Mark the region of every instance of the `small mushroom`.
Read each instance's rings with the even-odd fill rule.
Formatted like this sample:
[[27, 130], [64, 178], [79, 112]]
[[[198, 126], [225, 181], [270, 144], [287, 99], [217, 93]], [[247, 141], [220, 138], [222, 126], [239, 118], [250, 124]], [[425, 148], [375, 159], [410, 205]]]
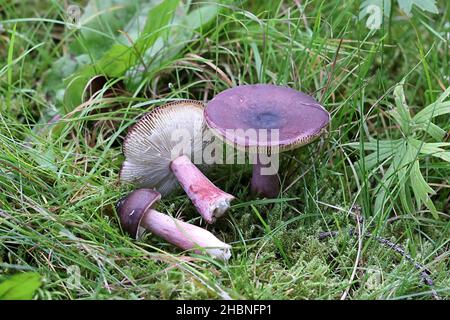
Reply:
[[206, 127], [203, 116], [204, 104], [193, 100], [184, 100], [166, 104], [144, 115], [130, 130], [124, 141], [123, 149], [126, 159], [122, 166], [120, 174], [120, 180], [144, 188], [153, 188], [165, 195], [180, 184], [203, 218], [209, 223], [213, 223], [227, 211], [234, 197], [218, 188], [192, 163], [191, 159], [202, 154], [204, 143], [203, 134]]
[[137, 189], [129, 194], [118, 202], [116, 206], [119, 216], [122, 228], [134, 238], [137, 240], [144, 230], [148, 230], [157, 236], [178, 247], [184, 250], [193, 250], [197, 253], [204, 251], [215, 258], [226, 261], [231, 257], [231, 246], [217, 239], [211, 232], [199, 227], [171, 217], [153, 209], [155, 203], [161, 199], [161, 193], [150, 189]]
[[[325, 130], [330, 120], [330, 115], [313, 97], [287, 87], [263, 84], [245, 85], [225, 90], [212, 99], [207, 105], [204, 112], [206, 122], [213, 134], [228, 143], [254, 154], [253, 176], [251, 182], [251, 188], [252, 192], [272, 199], [278, 195], [280, 186], [277, 174], [261, 174], [263, 168], [267, 166], [267, 163], [262, 163], [261, 158], [262, 153], [276, 153], [297, 148], [312, 142]], [[248, 135], [249, 129], [256, 132], [255, 136]], [[271, 137], [273, 130], [277, 130], [276, 138]]]

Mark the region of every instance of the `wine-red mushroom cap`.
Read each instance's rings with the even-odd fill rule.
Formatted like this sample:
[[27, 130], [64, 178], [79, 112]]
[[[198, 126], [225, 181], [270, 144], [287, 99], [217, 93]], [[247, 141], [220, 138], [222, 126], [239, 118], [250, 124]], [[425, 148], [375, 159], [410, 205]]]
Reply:
[[[206, 123], [214, 135], [240, 149], [256, 152], [263, 150], [281, 151], [293, 149], [309, 143], [319, 136], [326, 128], [330, 120], [329, 113], [312, 97], [303, 93], [287, 87], [265, 84], [257, 84], [253, 85], [243, 85], [225, 90], [212, 99], [207, 105], [204, 112]], [[278, 137], [272, 135], [273, 129], [278, 129]], [[251, 130], [256, 131], [256, 136], [248, 135]], [[263, 136], [262, 131], [267, 131]]]
[[137, 239], [140, 233], [139, 229], [142, 219], [147, 211], [154, 206], [154, 204], [161, 199], [161, 195], [159, 192], [149, 189], [137, 189], [118, 201], [116, 208], [119, 215], [121, 225], [123, 230], [130, 234], [133, 238]]
[[[178, 156], [185, 155], [191, 159], [195, 158], [195, 154], [201, 154], [203, 147], [203, 133], [205, 129], [203, 114], [204, 103], [193, 100], [183, 100], [166, 104], [147, 113], [130, 129], [124, 141], [123, 148], [125, 159], [120, 172], [120, 181], [133, 184], [141, 188], [154, 188], [164, 195], [179, 185], [170, 168], [171, 162]], [[185, 147], [190, 146], [190, 148], [180, 148], [180, 140]]]

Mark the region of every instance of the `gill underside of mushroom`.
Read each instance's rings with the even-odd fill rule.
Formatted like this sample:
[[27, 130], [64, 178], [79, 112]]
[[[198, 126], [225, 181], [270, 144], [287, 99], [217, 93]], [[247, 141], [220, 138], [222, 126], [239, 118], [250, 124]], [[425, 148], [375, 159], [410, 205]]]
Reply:
[[207, 223], [213, 223], [225, 213], [230, 207], [230, 203], [235, 197], [223, 191], [214, 185], [191, 161], [187, 156], [182, 155], [171, 162], [171, 170], [176, 177], [178, 181], [201, 215]]
[[146, 213], [141, 222], [141, 226], [150, 231], [157, 236], [178, 247], [184, 250], [192, 250], [196, 253], [201, 254], [203, 251], [212, 256], [223, 261], [227, 261], [231, 256], [231, 246], [221, 241], [210, 232], [202, 228], [174, 218], [159, 212], [153, 209], [149, 209]]
[[277, 173], [273, 174], [263, 174], [262, 169], [269, 167], [261, 163], [259, 156], [255, 156], [256, 160], [253, 165], [253, 169], [251, 183], [251, 191], [253, 194], [268, 198], [275, 198], [278, 196], [280, 189], [280, 185]]

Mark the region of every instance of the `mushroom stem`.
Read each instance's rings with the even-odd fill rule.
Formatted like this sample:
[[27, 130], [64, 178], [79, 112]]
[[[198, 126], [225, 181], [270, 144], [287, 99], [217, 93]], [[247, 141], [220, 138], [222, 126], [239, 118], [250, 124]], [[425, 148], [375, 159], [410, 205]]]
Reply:
[[204, 229], [171, 217], [153, 209], [149, 209], [146, 213], [141, 222], [141, 226], [170, 243], [184, 250], [190, 250], [194, 249], [194, 252], [201, 253], [203, 248], [208, 254], [220, 260], [227, 261], [231, 256], [231, 246], [221, 241], [210, 232]]
[[267, 198], [275, 198], [278, 196], [280, 189], [279, 179], [277, 174], [267, 175], [262, 175], [261, 173], [263, 168], [268, 167], [262, 164], [258, 155], [255, 155], [255, 164], [253, 164], [253, 169], [251, 183], [251, 191], [253, 194], [260, 195]]
[[193, 164], [187, 156], [183, 155], [172, 161], [170, 167], [174, 175], [177, 177], [178, 181], [204, 219], [210, 224], [215, 222], [217, 218], [221, 217], [230, 207], [230, 203], [235, 197], [219, 189]]

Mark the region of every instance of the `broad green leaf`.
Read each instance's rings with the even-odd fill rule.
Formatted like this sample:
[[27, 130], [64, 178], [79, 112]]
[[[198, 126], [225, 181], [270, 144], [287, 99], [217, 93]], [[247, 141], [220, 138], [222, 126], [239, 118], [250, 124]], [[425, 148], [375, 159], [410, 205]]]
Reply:
[[413, 119], [416, 123], [427, 122], [431, 120], [432, 118], [449, 113], [450, 113], [450, 101], [446, 101], [448, 102], [439, 102], [433, 103], [423, 109], [416, 114], [413, 118]]
[[442, 140], [445, 136], [447, 133], [446, 131], [435, 124], [431, 122], [423, 122], [415, 125], [415, 129], [424, 131], [428, 134], [434, 139], [438, 141]]
[[151, 10], [148, 15], [143, 31], [143, 35], [136, 41], [136, 46], [139, 52], [143, 52], [153, 44], [159, 36], [166, 35], [168, 34], [169, 30], [167, 26], [171, 21], [177, 7], [178, 7], [180, 0], [166, 0]]
[[398, 182], [400, 190], [399, 195], [402, 205], [406, 212], [412, 213], [413, 209], [413, 205], [411, 201], [410, 188], [408, 171], [417, 154], [416, 149], [412, 146], [410, 144], [406, 144], [405, 147], [404, 152], [397, 152], [393, 164], [397, 169]]
[[[70, 50], [73, 54], [77, 55], [86, 53], [86, 49], [89, 50], [89, 54], [95, 59], [99, 58], [116, 42], [116, 38], [129, 22], [140, 9], [142, 4], [149, 2], [144, 0], [90, 0], [83, 10], [84, 11], [79, 22], [82, 27], [80, 29], [80, 36], [70, 45]], [[157, 1], [151, 1], [155, 6]]]
[[433, 157], [436, 157], [441, 159], [447, 162], [450, 162], [450, 151], [444, 151], [442, 152], [437, 152], [432, 154]]
[[62, 79], [65, 79], [72, 75], [78, 69], [84, 66], [90, 62], [90, 57], [86, 54], [75, 56], [71, 54], [66, 54], [53, 63], [52, 67], [48, 71], [44, 76], [43, 86], [46, 91], [46, 96], [50, 98], [54, 102], [59, 102], [63, 100], [64, 95], [65, 85]]
[[447, 99], [446, 98], [450, 96], [450, 85], [440, 96], [437, 100], [438, 103], [443, 102]]
[[434, 217], [434, 218], [438, 219], [437, 211], [434, 205], [429, 196], [429, 194], [435, 194], [434, 190], [428, 185], [420, 171], [419, 162], [415, 161], [411, 169], [410, 175], [411, 185], [413, 191], [415, 195], [417, 203], [420, 205], [421, 202], [425, 204], [426, 207], [430, 210]]
[[[376, 213], [382, 210], [383, 206], [387, 199], [391, 198], [391, 188], [397, 176], [396, 175], [399, 165], [401, 159], [397, 155], [405, 154], [406, 148], [406, 144], [400, 144], [397, 150], [396, 156], [391, 164], [383, 176], [383, 177], [377, 186], [375, 190], [376, 197], [374, 209]], [[393, 201], [395, 199], [390, 199]]]
[[415, 5], [421, 9], [435, 14], [439, 13], [435, 0], [397, 0], [400, 8], [408, 15], [411, 15], [411, 13], [413, 5]]
[[82, 93], [88, 81], [95, 75], [100, 74], [111, 77], [118, 77], [123, 76], [128, 69], [136, 64], [143, 52], [153, 44], [161, 36], [169, 32], [168, 26], [179, 3], [179, 0], [165, 0], [150, 10], [145, 23], [142, 34], [131, 47], [118, 43], [114, 44], [100, 59], [93, 64], [85, 67], [66, 81], [68, 84], [64, 100], [70, 110], [81, 103]]
[[388, 151], [382, 152], [383, 151], [378, 152], [374, 152], [364, 157], [357, 162], [357, 165], [359, 169], [361, 166], [361, 162], [364, 161], [364, 166], [367, 172], [371, 170], [375, 167], [377, 167], [393, 156], [393, 152], [389, 150]]
[[87, 82], [96, 74], [91, 72], [86, 72], [91, 69], [84, 69], [84, 72], [79, 72], [65, 81], [66, 87], [64, 94], [64, 101], [65, 113], [72, 111], [72, 109], [78, 105], [82, 102], [82, 95], [86, 86]]
[[203, 27], [207, 25], [213, 21], [217, 16], [220, 10], [220, 6], [217, 4], [207, 4], [191, 11], [188, 15], [186, 20], [189, 28], [195, 30]]
[[445, 150], [446, 149], [442, 149], [442, 147], [450, 147], [450, 143], [445, 142], [441, 143], [432, 143], [422, 142], [416, 139], [411, 139], [410, 142], [413, 147], [422, 154], [439, 158], [445, 161], [450, 162], [450, 152]]
[[[371, 139], [367, 142], [364, 142], [364, 150], [368, 151], [369, 150], [374, 151], [382, 149], [387, 151], [388, 150], [394, 151], [397, 150], [398, 146], [404, 142], [404, 140], [403, 139], [391, 140], [381, 140]], [[355, 143], [352, 143], [346, 144], [352, 147], [357, 149], [361, 146], [359, 142]]]
[[[138, 30], [134, 31], [135, 25], [126, 27], [126, 25], [139, 20], [141, 9], [147, 7], [154, 6], [162, 0], [107, 0], [103, 1], [95, 0], [90, 0], [83, 10], [84, 12], [80, 20], [80, 28], [75, 35], [77, 35], [69, 47], [69, 52], [55, 62], [50, 70], [44, 77], [44, 86], [47, 95], [55, 102], [78, 100], [78, 93], [84, 89], [84, 82], [90, 81], [89, 74], [79, 77], [74, 77], [73, 75], [87, 65], [96, 61], [115, 44], [120, 41], [121, 31], [125, 28], [125, 32], [128, 34], [138, 33]], [[65, 90], [69, 82], [71, 86], [71, 92], [67, 93]], [[126, 44], [131, 44], [127, 40]]]
[[369, 172], [369, 177], [373, 177], [376, 171], [380, 166], [388, 168], [375, 188], [376, 198], [374, 208], [376, 213], [383, 209], [384, 205], [389, 202], [394, 204], [396, 192], [398, 189], [399, 199], [404, 210], [408, 212], [413, 212], [412, 192], [414, 195], [415, 201], [418, 208], [423, 204], [432, 212], [433, 216], [437, 218], [437, 211], [429, 195], [435, 193], [428, 184], [420, 171], [419, 161], [425, 155], [437, 158], [450, 162], [450, 152], [443, 148], [449, 147], [450, 143], [444, 142], [428, 142], [417, 139], [419, 131], [424, 131], [437, 140], [441, 140], [447, 132], [431, 121], [434, 117], [450, 113], [450, 102], [444, 100], [450, 95], [450, 89], [445, 90], [437, 100], [422, 110], [412, 119], [410, 113], [403, 90], [403, 79], [394, 89], [395, 106], [390, 113], [402, 130], [404, 137], [396, 140], [375, 140], [370, 138], [368, 142], [360, 143], [351, 143], [346, 145], [356, 149], [363, 147], [365, 151], [372, 151], [371, 153], [358, 161], [356, 166], [360, 167], [364, 162], [366, 171]]
[[[400, 139], [396, 140], [378, 140], [370, 139], [370, 141], [364, 143], [364, 150], [369, 151], [375, 151], [370, 154], [360, 159], [356, 164], [357, 168], [361, 168], [362, 162], [364, 160], [364, 166], [366, 171], [368, 172], [376, 166], [378, 166], [382, 164], [396, 153], [397, 153], [399, 147], [404, 144], [404, 140]], [[359, 142], [357, 143], [352, 143], [346, 144], [351, 147], [357, 149], [361, 146]]]
[[147, 19], [150, 10], [154, 8], [154, 7], [163, 0], [151, 0], [149, 1], [142, 1], [136, 13], [128, 23], [123, 29], [123, 33], [121, 32], [117, 39], [120, 43], [128, 46], [132, 43], [135, 43], [143, 32]]
[[397, 84], [394, 90], [395, 108], [390, 113], [405, 133], [408, 133], [411, 119], [411, 114], [410, 116], [409, 108], [406, 102], [406, 99], [403, 88], [404, 83], [404, 79], [398, 84]]
[[394, 181], [395, 176], [395, 170], [393, 165], [391, 164], [385, 173], [383, 177], [375, 189], [375, 193], [376, 197], [375, 200], [374, 209], [375, 215], [383, 211], [384, 205], [389, 198], [391, 188]]
[[177, 11], [173, 19], [171, 31], [165, 38], [159, 37], [151, 47], [147, 49], [141, 58], [146, 67], [144, 69], [140, 63], [127, 71], [127, 88], [133, 91], [139, 86], [143, 79], [148, 78], [150, 74], [172, 59], [185, 47], [187, 43], [193, 39], [196, 29], [205, 28], [209, 25], [217, 15], [221, 6], [210, 4], [198, 8], [187, 14], [182, 10]]
[[31, 272], [27, 272], [25, 273], [20, 273], [12, 276], [0, 283], [0, 300], [28, 300], [32, 299], [35, 292], [41, 285], [41, 278], [39, 274]]

